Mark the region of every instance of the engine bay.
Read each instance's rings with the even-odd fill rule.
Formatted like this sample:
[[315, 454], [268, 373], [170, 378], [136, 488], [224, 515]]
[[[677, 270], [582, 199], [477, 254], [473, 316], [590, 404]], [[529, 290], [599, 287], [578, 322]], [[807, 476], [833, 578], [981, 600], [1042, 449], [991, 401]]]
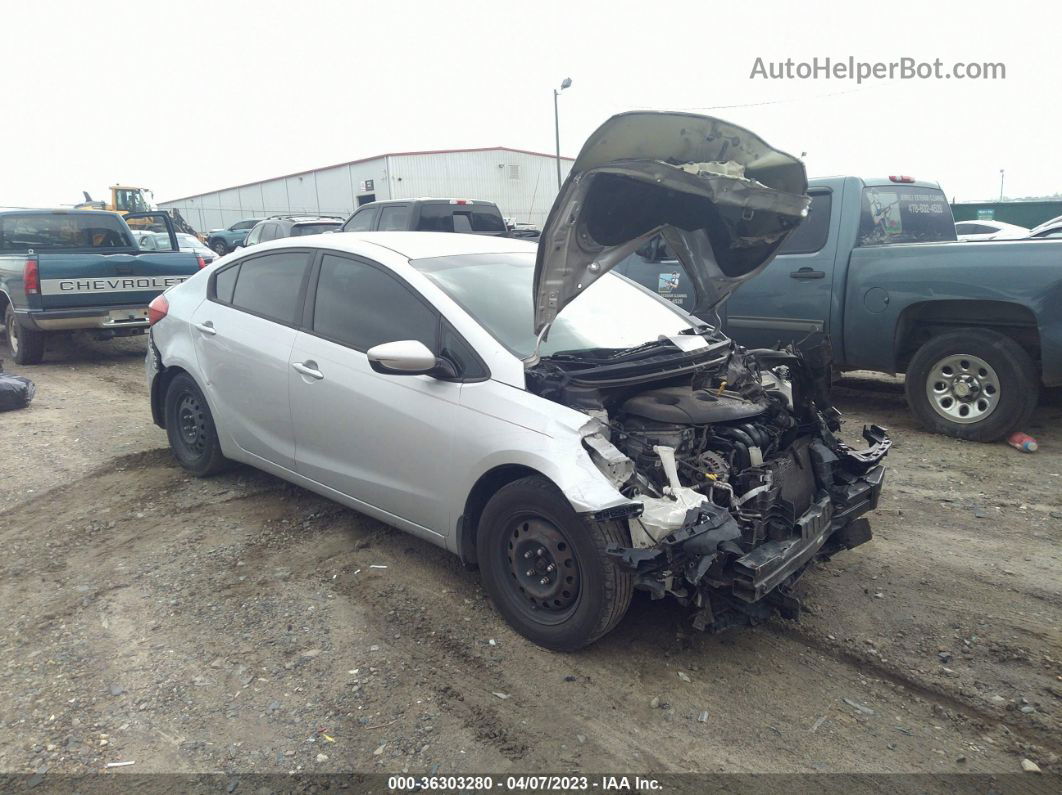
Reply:
[[837, 437], [841, 417], [828, 401], [830, 350], [826, 337], [806, 341], [799, 351], [793, 348], [746, 350], [712, 327], [703, 326], [680, 338], [667, 338], [623, 351], [601, 349], [557, 354], [541, 360], [527, 371], [530, 391], [588, 414], [583, 442], [592, 460], [631, 503], [593, 520], [626, 519], [633, 546], [608, 550], [618, 564], [637, 572], [636, 586], [660, 598], [668, 593], [697, 608], [696, 626], [721, 630], [738, 619], [763, 618], [775, 607], [794, 618], [800, 605], [788, 591], [810, 562], [870, 539], [869, 524], [855, 517], [875, 507], [885, 471], [880, 462], [891, 445], [884, 430], [874, 425], [863, 430], [869, 449], [855, 452]]

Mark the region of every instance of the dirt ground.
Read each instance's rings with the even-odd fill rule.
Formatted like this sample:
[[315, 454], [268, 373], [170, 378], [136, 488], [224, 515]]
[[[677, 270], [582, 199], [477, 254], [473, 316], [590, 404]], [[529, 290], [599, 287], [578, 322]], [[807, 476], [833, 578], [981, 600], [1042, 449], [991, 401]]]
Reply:
[[32, 376], [39, 392], [31, 408], [0, 416], [0, 772], [89, 772], [115, 761], [135, 761], [129, 772], [407, 771], [417, 773], [628, 771], [633, 772], [1019, 772], [1028, 758], [1046, 772], [1059, 772], [1062, 749], [1062, 399], [1048, 395], [1028, 431], [1042, 442], [1037, 454], [931, 436], [913, 427], [897, 378], [850, 377], [835, 391], [852, 439], [867, 420], [887, 425], [895, 441], [873, 541], [812, 570], [799, 586], [810, 608], [798, 624], [781, 620], [712, 637], [688, 630], [680, 606], [638, 596], [618, 629], [583, 653], [557, 654], [535, 647], [510, 631], [489, 605], [477, 577], [443, 551], [269, 476], [245, 468], [208, 480], [193, 480], [173, 463], [162, 431], [152, 425], [143, 382], [143, 339], [104, 343], [80, 339], [58, 347], [43, 366], [7, 369]]

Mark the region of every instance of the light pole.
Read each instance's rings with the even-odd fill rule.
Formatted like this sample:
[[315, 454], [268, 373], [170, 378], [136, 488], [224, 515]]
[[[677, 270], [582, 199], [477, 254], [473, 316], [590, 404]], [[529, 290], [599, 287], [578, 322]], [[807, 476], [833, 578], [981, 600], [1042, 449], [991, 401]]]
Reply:
[[562, 182], [561, 171], [559, 133], [559, 120], [558, 99], [560, 92], [570, 87], [573, 84], [571, 78], [565, 78], [560, 85], [560, 89], [553, 89], [555, 112], [556, 161], [557, 181], [559, 191]]
[[1003, 200], [1004, 182], [1004, 169], [1000, 169], [1000, 193], [999, 200], [1001, 201]]

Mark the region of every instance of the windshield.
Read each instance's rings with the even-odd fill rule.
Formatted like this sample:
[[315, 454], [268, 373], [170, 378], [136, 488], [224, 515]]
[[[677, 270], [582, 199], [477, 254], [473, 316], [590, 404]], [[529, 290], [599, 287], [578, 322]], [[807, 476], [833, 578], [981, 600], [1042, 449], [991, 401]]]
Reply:
[[[534, 353], [536, 341], [533, 329], [532, 286], [534, 271], [534, 254], [483, 254], [413, 260], [411, 264], [430, 279], [463, 308], [503, 345], [519, 357], [525, 358]], [[661, 335], [673, 335], [692, 327], [692, 323], [675, 308], [620, 276], [606, 273], [558, 315], [540, 349], [541, 356], [549, 356], [556, 352], [604, 348], [627, 348], [655, 340]]]
[[936, 242], [953, 241], [957, 239], [952, 213], [945, 196], [939, 189], [914, 186], [891, 185], [887, 186], [867, 186], [863, 193], [858, 245], [863, 246], [912, 242]]

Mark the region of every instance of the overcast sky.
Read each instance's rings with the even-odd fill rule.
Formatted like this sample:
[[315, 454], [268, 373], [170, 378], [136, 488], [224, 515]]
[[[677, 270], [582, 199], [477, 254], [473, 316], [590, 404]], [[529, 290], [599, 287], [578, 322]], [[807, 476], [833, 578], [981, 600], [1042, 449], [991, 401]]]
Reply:
[[[562, 152], [574, 156], [587, 135], [608, 116], [629, 109], [694, 109], [747, 126], [777, 147], [805, 157], [809, 175], [850, 174], [876, 176], [901, 173], [939, 181], [949, 196], [960, 200], [998, 197], [1001, 168], [1006, 170], [1005, 194], [1014, 197], [1062, 192], [1062, 159], [1059, 155], [1061, 45], [1051, 3], [813, 2], [571, 2], [359, 2], [126, 2], [7, 0], [0, 60], [5, 100], [0, 206], [52, 206], [80, 201], [82, 189], [99, 199], [115, 181], [148, 186], [162, 200], [392, 151], [501, 145], [549, 152], [554, 148], [552, 88], [569, 76], [574, 84], [560, 99]], [[869, 61], [902, 59], [1004, 63], [1006, 80], [769, 80], [749, 78], [756, 61], [810, 60], [815, 57]]]

